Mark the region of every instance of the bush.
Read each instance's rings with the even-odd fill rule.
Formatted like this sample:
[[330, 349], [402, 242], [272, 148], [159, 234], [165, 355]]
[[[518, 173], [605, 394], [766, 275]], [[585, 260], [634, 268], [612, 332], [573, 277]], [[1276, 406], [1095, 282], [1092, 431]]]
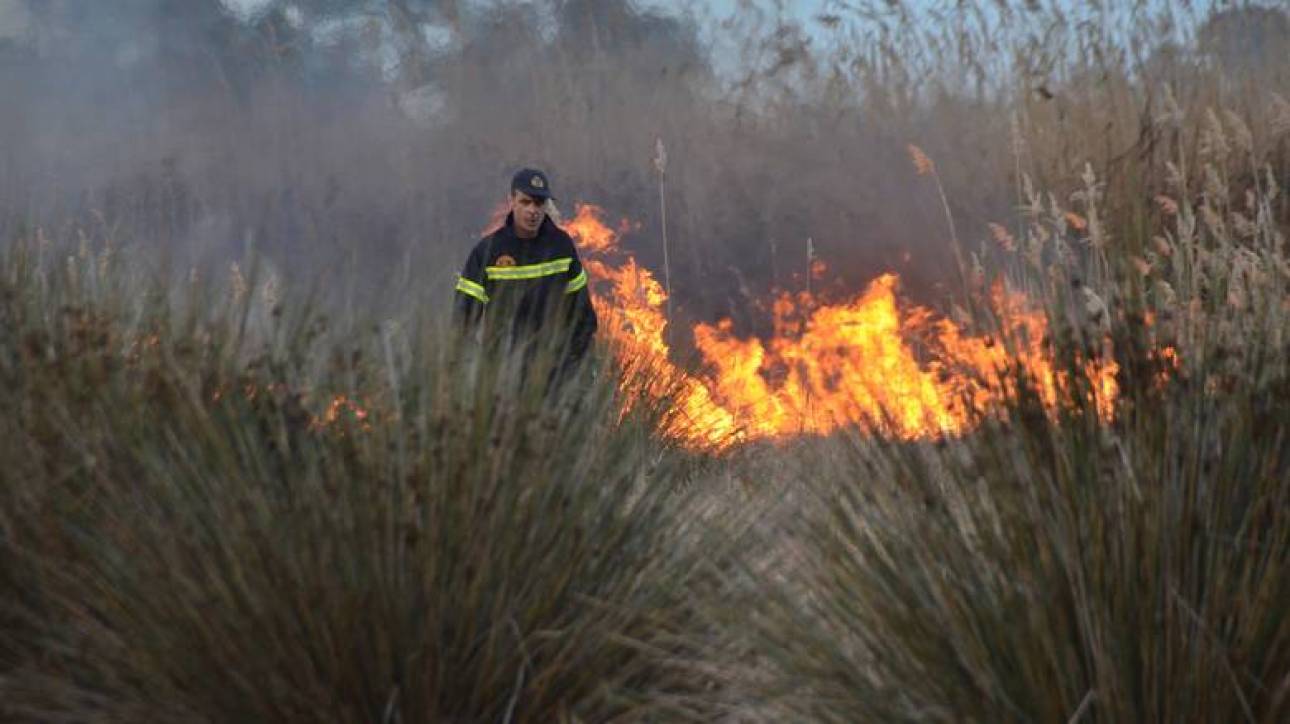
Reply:
[[3, 259], [1, 394], [6, 411], [0, 445], [0, 600], [0, 708], [7, 718], [123, 721], [162, 720], [602, 721], [625, 716], [676, 716], [704, 680], [683, 666], [692, 616], [685, 593], [696, 580], [702, 530], [687, 512], [692, 494], [667, 483], [683, 461], [645, 434], [654, 419], [643, 404], [621, 421], [611, 374], [551, 396], [521, 382], [513, 359], [473, 359], [430, 325], [407, 320], [402, 328], [337, 329], [291, 303], [268, 307], [253, 275], [223, 304], [213, 292], [193, 292], [172, 302], [132, 286], [111, 254], [62, 257], [19, 246]]
[[[1167, 211], [1150, 261], [1117, 252], [1096, 222], [1099, 184], [1089, 176], [1080, 215], [1034, 198], [1008, 283], [1045, 304], [1051, 354], [1068, 393], [1046, 401], [1024, 366], [999, 371], [1013, 382], [1002, 416], [982, 415], [978, 428], [961, 438], [905, 445], [861, 436], [819, 458], [798, 496], [807, 502], [765, 548], [781, 552], [773, 576], [750, 571], [738, 580], [757, 602], [754, 616], [729, 622], [733, 639], [759, 654], [761, 665], [733, 680], [758, 682], [750, 697], [786, 719], [818, 721], [1284, 721], [1290, 714], [1290, 504], [1290, 275], [1284, 237], [1266, 212], [1277, 196], [1272, 178], [1231, 194], [1251, 201], [1255, 222], [1226, 201], [1230, 193], [1210, 166], [1211, 193], [1197, 204], [1161, 199]], [[1114, 354], [1118, 395], [1111, 410], [1088, 379], [1089, 363]], [[1009, 335], [983, 292], [976, 302], [981, 323], [1018, 355], [1025, 341]]]

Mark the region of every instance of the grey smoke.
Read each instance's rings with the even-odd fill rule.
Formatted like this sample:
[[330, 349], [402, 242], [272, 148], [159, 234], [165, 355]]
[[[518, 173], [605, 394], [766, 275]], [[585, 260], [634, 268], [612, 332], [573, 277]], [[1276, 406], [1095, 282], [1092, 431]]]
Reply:
[[[292, 281], [323, 278], [330, 289], [388, 305], [435, 304], [449, 298], [453, 275], [520, 164], [547, 167], [564, 205], [587, 200], [641, 225], [626, 241], [647, 266], [661, 266], [656, 176], [651, 164], [656, 138], [667, 142], [669, 231], [676, 312], [688, 320], [730, 315], [751, 332], [766, 316], [754, 303], [771, 288], [801, 285], [809, 237], [841, 289], [855, 290], [880, 271], [899, 271], [914, 294], [935, 302], [938, 281], [950, 278], [945, 225], [926, 179], [914, 176], [905, 145], [917, 140], [935, 157], [969, 247], [988, 221], [1007, 217], [1016, 201], [1008, 152], [1008, 120], [972, 98], [940, 94], [922, 106], [888, 102], [856, 80], [856, 62], [821, 44], [821, 33], [746, 8], [721, 28], [692, 13], [658, 14], [623, 0], [291, 0], [223, 0], [0, 0], [0, 241], [23, 237], [39, 226], [51, 237], [88, 236], [138, 246], [160, 267], [226, 266], [252, 246]], [[837, 27], [837, 17], [824, 15], [820, 27]]]

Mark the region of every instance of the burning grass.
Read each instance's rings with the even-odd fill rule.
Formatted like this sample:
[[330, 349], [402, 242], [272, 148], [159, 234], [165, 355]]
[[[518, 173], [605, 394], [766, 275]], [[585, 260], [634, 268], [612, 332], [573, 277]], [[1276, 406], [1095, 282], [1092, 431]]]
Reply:
[[688, 332], [701, 359], [697, 372], [675, 362], [665, 307], [668, 296], [653, 274], [620, 246], [620, 236], [633, 226], [624, 220], [616, 230], [604, 224], [602, 209], [582, 204], [567, 227], [583, 247], [607, 344], [618, 364], [666, 386], [658, 390], [642, 389], [644, 395], [665, 395], [674, 402], [663, 434], [695, 450], [723, 450], [761, 440], [785, 440], [857, 427], [871, 434], [913, 439], [963, 434], [1003, 408], [1016, 389], [1009, 368], [1040, 392], [1052, 412], [1077, 393], [1090, 396], [1103, 418], [1112, 416], [1117, 393], [1116, 362], [1101, 353], [1071, 372], [1054, 370], [1046, 315], [1037, 304], [999, 279], [982, 302], [995, 327], [980, 333], [900, 297], [900, 277], [889, 272], [872, 281], [863, 292], [834, 299], [805, 292], [780, 291], [770, 306], [774, 333], [769, 339], [738, 336], [730, 319], [697, 324]]

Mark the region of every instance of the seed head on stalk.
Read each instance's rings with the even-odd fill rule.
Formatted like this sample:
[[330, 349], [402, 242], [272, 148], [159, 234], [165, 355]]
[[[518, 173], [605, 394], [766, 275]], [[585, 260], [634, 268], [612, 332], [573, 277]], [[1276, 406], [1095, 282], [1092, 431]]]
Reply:
[[667, 231], [667, 218], [665, 192], [665, 183], [667, 160], [667, 153], [662, 137], [656, 137], [655, 152], [653, 163], [659, 178], [659, 190], [664, 269], [664, 284], [667, 297], [667, 307], [666, 311], [669, 328], [672, 317], [672, 288], [670, 282], [670, 267]]

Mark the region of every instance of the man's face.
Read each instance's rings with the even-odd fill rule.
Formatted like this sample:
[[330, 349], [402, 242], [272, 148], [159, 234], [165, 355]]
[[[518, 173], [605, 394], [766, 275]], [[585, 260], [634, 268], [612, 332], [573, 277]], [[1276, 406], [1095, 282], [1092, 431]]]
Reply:
[[516, 231], [523, 236], [532, 236], [536, 234], [545, 216], [545, 200], [533, 197], [519, 190], [513, 191], [510, 202]]

